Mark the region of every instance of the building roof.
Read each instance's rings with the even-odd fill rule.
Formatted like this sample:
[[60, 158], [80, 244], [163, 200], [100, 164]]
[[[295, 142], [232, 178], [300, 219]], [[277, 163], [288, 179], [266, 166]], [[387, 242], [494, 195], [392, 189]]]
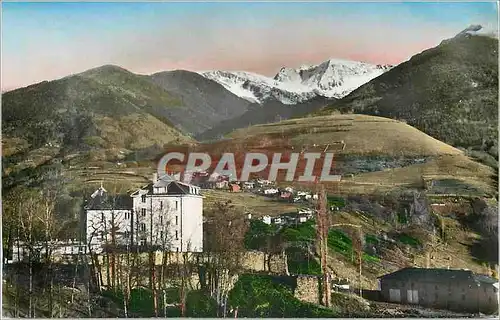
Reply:
[[391, 279], [404, 281], [410, 279], [414, 281], [437, 282], [449, 282], [450, 280], [457, 281], [467, 281], [471, 280], [479, 284], [481, 283], [488, 284], [493, 284], [499, 281], [489, 276], [476, 274], [469, 270], [452, 269], [432, 268], [404, 268], [392, 273], [379, 277], [379, 279]]
[[489, 284], [493, 284], [498, 286], [498, 280], [492, 277], [485, 275], [481, 275], [477, 274], [473, 276], [477, 279], [475, 280], [481, 283]]
[[167, 190], [167, 194], [196, 194], [198, 193], [194, 190], [199, 190], [199, 187], [178, 181], [173, 181], [168, 185]]
[[168, 187], [168, 185], [172, 182], [177, 180], [172, 176], [167, 174], [166, 174], [161, 177], [157, 179], [158, 180], [154, 183], [153, 187]]
[[144, 190], [147, 191], [148, 194], [152, 193], [153, 189], [153, 183], [149, 183], [149, 184], [143, 186], [138, 189], [134, 189], [131, 193], [130, 191], [130, 196], [138, 195], [140, 190]]
[[130, 210], [133, 205], [132, 199], [127, 195], [111, 195], [103, 188], [101, 187], [95, 191], [85, 205], [85, 209], [90, 210]]
[[180, 194], [195, 194], [199, 195], [199, 187], [176, 180], [173, 176], [169, 175], [165, 175], [160, 178], [158, 178], [156, 182], [150, 183], [131, 193], [130, 195], [133, 196], [138, 194], [139, 190], [143, 190], [147, 191], [147, 194], [153, 194], [153, 188], [160, 188], [167, 187], [167, 194], [173, 194], [171, 195]]

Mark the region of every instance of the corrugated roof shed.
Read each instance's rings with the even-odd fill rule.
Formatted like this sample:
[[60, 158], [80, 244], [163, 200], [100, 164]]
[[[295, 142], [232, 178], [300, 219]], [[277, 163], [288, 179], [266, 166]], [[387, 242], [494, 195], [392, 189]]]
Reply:
[[476, 274], [469, 270], [453, 269], [431, 268], [405, 268], [392, 273], [379, 277], [379, 279], [391, 279], [404, 281], [410, 279], [414, 281], [431, 282], [435, 283], [440, 282], [445, 282], [461, 280], [462, 281], [472, 280], [478, 283], [486, 283], [491, 284], [496, 283], [499, 281], [489, 276]]

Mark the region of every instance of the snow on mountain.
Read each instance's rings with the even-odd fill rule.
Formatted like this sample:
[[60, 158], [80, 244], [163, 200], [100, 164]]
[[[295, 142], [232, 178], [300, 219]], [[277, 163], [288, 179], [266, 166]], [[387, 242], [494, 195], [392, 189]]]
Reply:
[[290, 88], [285, 84], [271, 78], [253, 73], [240, 71], [208, 71], [200, 73], [207, 78], [215, 81], [221, 84], [234, 94], [251, 102], [256, 103], [261, 103], [273, 98], [287, 104], [294, 104], [308, 100], [316, 95], [304, 87], [294, 88]]
[[318, 65], [308, 66], [302, 66], [297, 69], [283, 67], [274, 78], [271, 78], [253, 73], [238, 71], [213, 71], [199, 72], [204, 76], [219, 83], [234, 94], [251, 102], [262, 103], [270, 99], [275, 99], [290, 105], [306, 101], [318, 96], [333, 98], [342, 98], [357, 88], [393, 67], [386, 65], [374, 65], [361, 62], [331, 59]]

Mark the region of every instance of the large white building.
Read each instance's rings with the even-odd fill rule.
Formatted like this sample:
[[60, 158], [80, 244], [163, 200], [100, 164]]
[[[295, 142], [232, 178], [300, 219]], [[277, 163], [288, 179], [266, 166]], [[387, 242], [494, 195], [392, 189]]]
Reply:
[[127, 195], [110, 195], [101, 185], [91, 196], [85, 207], [86, 225], [85, 223], [86, 233], [86, 244], [91, 247], [92, 251], [97, 253], [102, 251], [106, 246], [110, 245], [123, 246], [132, 245], [131, 239], [132, 225], [132, 199]]
[[95, 251], [100, 251], [108, 245], [113, 244], [124, 247], [131, 246], [142, 248], [154, 248], [176, 252], [203, 252], [203, 198], [200, 194], [200, 188], [195, 186], [180, 182], [167, 175], [158, 179], [155, 174], [153, 182], [126, 196], [110, 196], [101, 186], [92, 196], [86, 208], [86, 219], [87, 241]]

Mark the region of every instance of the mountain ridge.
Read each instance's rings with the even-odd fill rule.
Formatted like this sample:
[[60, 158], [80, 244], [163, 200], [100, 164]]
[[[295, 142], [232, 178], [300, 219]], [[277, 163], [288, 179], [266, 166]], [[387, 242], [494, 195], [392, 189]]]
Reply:
[[389, 70], [393, 66], [387, 65], [376, 65], [355, 61], [336, 59], [332, 58], [317, 65], [304, 65], [298, 68], [282, 67], [273, 78], [245, 71], [225, 71], [221, 70], [203, 71], [199, 73], [208, 78], [218, 82], [237, 95], [252, 102], [261, 104], [273, 99], [289, 105], [305, 102], [315, 97], [334, 98], [338, 99], [343, 97], [361, 85]]
[[176, 127], [191, 135], [196, 135], [210, 129], [214, 126], [221, 122], [241, 115], [247, 111], [250, 104], [247, 100], [242, 99], [226, 89], [220, 84], [204, 77], [194, 72], [183, 70], [174, 70], [155, 73], [149, 76], [148, 79], [163, 89], [177, 96], [184, 103], [182, 108], [172, 108], [163, 110], [163, 114], [177, 124]]
[[498, 131], [498, 39], [471, 32], [467, 29], [452, 38], [442, 41], [438, 46], [425, 50], [355, 90], [342, 99], [313, 114], [328, 114], [333, 112], [356, 113], [379, 116], [405, 121], [409, 124], [438, 139], [456, 147], [469, 148], [486, 151], [498, 158], [498, 152], [493, 152], [497, 145]]
[[[175, 128], [171, 121], [153, 110], [161, 106], [166, 108], [177, 107], [180, 103], [179, 99], [158, 87], [145, 78], [137, 77], [132, 73], [120, 67], [106, 65], [52, 81], [46, 81], [23, 88], [16, 89], [2, 94], [2, 124], [4, 137], [10, 139], [19, 139], [28, 146], [28, 150], [35, 150], [48, 145], [58, 145], [63, 152], [86, 151], [96, 148], [118, 148], [133, 149], [146, 147], [162, 141], [166, 142], [179, 139], [186, 142], [191, 140]], [[154, 131], [147, 134], [148, 126]]]

